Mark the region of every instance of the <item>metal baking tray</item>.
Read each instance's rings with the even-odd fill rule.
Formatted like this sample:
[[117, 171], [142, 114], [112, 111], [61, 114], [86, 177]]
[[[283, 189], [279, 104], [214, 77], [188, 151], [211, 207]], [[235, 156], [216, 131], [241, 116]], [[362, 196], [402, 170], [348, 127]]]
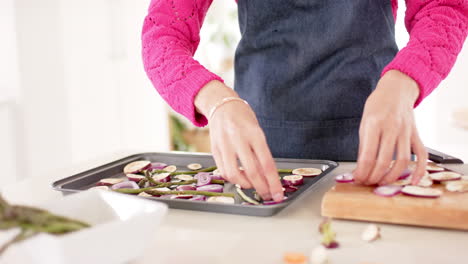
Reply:
[[[171, 208], [212, 212], [234, 214], [257, 216], [271, 216], [277, 213], [297, 199], [305, 194], [309, 190], [319, 181], [339, 165], [336, 162], [324, 160], [290, 159], [277, 158], [275, 160], [278, 168], [287, 169], [302, 168], [300, 167], [318, 168], [324, 171], [320, 175], [313, 177], [304, 177], [304, 184], [295, 192], [288, 196], [288, 199], [281, 203], [270, 205], [242, 205], [242, 199], [237, 193], [233, 184], [225, 184], [224, 192], [236, 193], [235, 204], [227, 204], [211, 203], [200, 201], [193, 201], [178, 199], [172, 199], [153, 197], [140, 197], [143, 199], [148, 199], [160, 201], [165, 203]], [[124, 166], [129, 163], [138, 160], [148, 160], [152, 162], [163, 162], [171, 165], [175, 165], [179, 168], [185, 168], [188, 163], [200, 163], [205, 167], [214, 166], [215, 163], [211, 155], [181, 152], [160, 153], [142, 153], [129, 156], [84, 172], [56, 181], [52, 183], [52, 188], [65, 194], [68, 194], [86, 190], [91, 187], [95, 186], [98, 181], [104, 178], [115, 177], [125, 177], [123, 170]], [[252, 190], [247, 190], [244, 192], [252, 197]]]

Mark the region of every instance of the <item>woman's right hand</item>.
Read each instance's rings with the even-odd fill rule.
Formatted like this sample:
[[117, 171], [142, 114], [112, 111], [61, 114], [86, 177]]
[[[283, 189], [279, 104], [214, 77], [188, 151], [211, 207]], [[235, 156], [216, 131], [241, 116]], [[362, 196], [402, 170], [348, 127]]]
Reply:
[[[283, 201], [283, 192], [276, 166], [267, 144], [265, 136], [257, 120], [254, 112], [248, 105], [238, 101], [230, 101], [220, 106], [209, 120], [210, 130], [211, 149], [216, 163], [224, 178], [233, 184], [238, 184], [244, 188], [255, 188], [258, 194], [265, 200]], [[211, 81], [200, 90], [195, 99], [195, 105], [198, 112], [207, 116], [212, 107], [226, 97], [239, 97], [231, 88], [218, 81]], [[238, 158], [242, 166], [243, 170], [239, 169]]]

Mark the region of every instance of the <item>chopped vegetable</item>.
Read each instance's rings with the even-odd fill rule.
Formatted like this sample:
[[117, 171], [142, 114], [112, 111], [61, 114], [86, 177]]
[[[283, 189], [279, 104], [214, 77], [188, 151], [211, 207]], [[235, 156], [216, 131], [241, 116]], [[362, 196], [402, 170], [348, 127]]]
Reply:
[[203, 195], [194, 195], [193, 197], [188, 200], [195, 201], [205, 201], [206, 199], [207, 198]]
[[54, 214], [46, 210], [34, 207], [16, 205], [12, 205], [5, 200], [0, 193], [0, 229], [5, 230], [9, 229], [20, 228], [21, 231], [5, 244], [0, 247], [0, 255], [10, 246], [16, 243], [27, 239], [41, 233], [48, 233], [52, 235], [62, 235], [84, 229], [90, 227], [90, 225], [84, 222], [66, 217]]
[[407, 178], [411, 175], [412, 171], [408, 169], [405, 169], [400, 175], [398, 179], [398, 180], [402, 180]]
[[166, 187], [162, 187], [160, 188], [154, 188], [150, 190], [152, 190], [161, 192], [170, 191], [172, 190]]
[[205, 201], [210, 202], [219, 203], [230, 204], [234, 204], [235, 202], [234, 198], [232, 197], [216, 196], [212, 196], [214, 197], [210, 197]]
[[151, 166], [151, 162], [150, 161], [142, 160], [140, 161], [135, 161], [130, 163], [125, 166], [123, 170], [124, 174], [135, 174], [140, 172], [150, 167]]
[[385, 186], [380, 186], [374, 189], [374, 193], [380, 196], [387, 197], [391, 197], [401, 193], [403, 186], [393, 185], [383, 185]]
[[442, 195], [443, 192], [441, 190], [432, 188], [428, 188], [417, 186], [406, 186], [402, 189], [402, 193], [408, 195], [417, 197], [428, 198], [436, 198]]
[[328, 264], [329, 262], [328, 252], [327, 252], [326, 248], [322, 245], [315, 247], [312, 251], [310, 257], [310, 264]]
[[292, 193], [298, 190], [299, 188], [294, 186], [288, 185], [283, 185], [283, 191], [286, 193]]
[[122, 182], [126, 179], [120, 178], [104, 178], [106, 179], [102, 179], [95, 185], [100, 186], [111, 186], [118, 183]]
[[202, 168], [202, 165], [198, 163], [192, 163], [188, 165], [187, 164], [187, 168], [191, 170], [198, 170]]
[[319, 226], [319, 231], [322, 235], [322, 245], [330, 249], [339, 247], [339, 245], [337, 241], [335, 241], [336, 233], [332, 230], [331, 225], [331, 219], [329, 218], [325, 218], [321, 223]]
[[290, 186], [296, 186], [304, 184], [303, 176], [299, 175], [290, 175], [282, 177], [283, 185]]
[[286, 199], [287, 201], [287, 197], [283, 197], [283, 200], [281, 201], [276, 201], [272, 200], [264, 201], [261, 203], [264, 205], [272, 205], [279, 204], [285, 201]]
[[216, 192], [222, 193], [223, 191], [223, 186], [218, 184], [207, 184], [209, 185], [200, 186], [196, 188], [197, 191], [201, 191]]
[[176, 171], [177, 169], [178, 168], [174, 165], [169, 165], [171, 166], [168, 166], [162, 169], [165, 170], [163, 171], [169, 172], [171, 173]]
[[170, 198], [173, 199], [183, 199], [187, 200], [193, 198], [193, 195], [185, 194], [187, 195], [175, 195], [172, 197]]
[[216, 170], [212, 171], [212, 174], [215, 175], [220, 175], [221, 177], [221, 171], [218, 169], [214, 169]]
[[138, 196], [145, 197], [153, 197], [153, 196], [145, 192], [142, 192], [138, 194]]
[[180, 185], [176, 187], [176, 190], [179, 191], [194, 190], [196, 190], [196, 187], [192, 185]]
[[428, 176], [424, 176], [424, 177], [420, 179], [419, 184], [418, 182], [417, 186], [425, 187], [429, 187], [432, 186], [433, 182], [431, 178]]
[[244, 193], [239, 185], [236, 185], [236, 190], [237, 192], [245, 202], [256, 205], [257, 205], [261, 204]]
[[166, 166], [167, 168], [167, 164], [158, 162], [153, 162], [155, 163], [151, 163], [150, 167], [147, 169], [154, 170], [161, 170], [165, 168]]
[[403, 186], [410, 185], [411, 183], [411, 178], [413, 177], [408, 177], [408, 178], [400, 180], [397, 181], [391, 184], [391, 185], [398, 186]]
[[197, 178], [197, 186], [202, 186], [210, 184], [211, 180], [211, 175], [208, 173], [198, 173], [195, 177], [196, 180]]
[[432, 173], [433, 172], [440, 172], [445, 170], [444, 168], [439, 166], [436, 164], [432, 162], [428, 162], [426, 168], [426, 170]]
[[138, 183], [137, 185], [134, 181], [125, 181], [123, 182], [122, 182], [112, 185], [111, 189], [113, 190], [120, 189], [124, 189], [122, 188], [129, 189], [139, 189]]
[[315, 168], [300, 168], [292, 170], [292, 174], [299, 175], [301, 175], [305, 177], [310, 177], [320, 175], [322, 172], [322, 170]]
[[364, 230], [361, 236], [362, 240], [369, 242], [371, 242], [377, 240], [379, 237], [380, 239], [380, 227], [374, 224], [369, 224]]
[[152, 179], [157, 182], [161, 182], [166, 183], [171, 181], [170, 173], [161, 173], [159, 174], [154, 175], [153, 174]]
[[221, 193], [205, 191], [159, 191], [152, 189], [154, 190], [147, 190], [146, 192], [152, 195], [164, 195], [168, 194], [175, 195], [182, 195], [186, 194], [195, 195], [214, 196], [234, 197], [234, 194], [232, 193]]
[[346, 173], [338, 175], [335, 177], [335, 181], [341, 183], [346, 183], [353, 182], [354, 180], [353, 174], [351, 173]]
[[439, 172], [437, 173], [433, 173], [429, 174], [429, 176], [432, 180], [440, 182], [444, 181], [448, 181], [459, 180], [461, 177], [461, 175], [457, 173], [453, 172]]
[[458, 181], [451, 181], [446, 184], [445, 187], [448, 191], [453, 192], [468, 192], [468, 181], [462, 180]]
[[178, 175], [174, 176], [174, 178], [184, 181], [189, 181], [194, 179], [194, 177], [190, 175], [184, 174], [180, 174], [182, 175]]
[[133, 181], [138, 183], [139, 182], [144, 179], [145, 179], [145, 176], [137, 174], [126, 174], [126, 175], [128, 179], [128, 180]]
[[307, 259], [305, 255], [301, 253], [297, 253], [290, 252], [286, 253], [285, 252], [283, 259], [285, 264], [303, 264], [307, 263]]

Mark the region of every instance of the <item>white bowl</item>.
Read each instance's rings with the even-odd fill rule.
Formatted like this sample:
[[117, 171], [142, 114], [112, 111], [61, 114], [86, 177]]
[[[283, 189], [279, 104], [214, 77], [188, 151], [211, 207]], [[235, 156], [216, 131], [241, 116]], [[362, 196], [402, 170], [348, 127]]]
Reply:
[[141, 256], [147, 247], [156, 237], [156, 230], [167, 211], [167, 206], [162, 203], [148, 200], [108, 191], [91, 190], [67, 196], [57, 200], [44, 203], [41, 207], [54, 213], [91, 223], [92, 227], [62, 236], [57, 236], [46, 234], [41, 234], [10, 247], [0, 259], [0, 263], [69, 264], [75, 264], [124, 263]]

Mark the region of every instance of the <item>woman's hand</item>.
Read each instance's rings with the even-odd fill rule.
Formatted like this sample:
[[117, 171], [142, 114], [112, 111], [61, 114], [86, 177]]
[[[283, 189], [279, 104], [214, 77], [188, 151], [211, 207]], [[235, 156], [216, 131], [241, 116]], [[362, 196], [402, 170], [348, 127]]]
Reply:
[[[263, 132], [259, 125], [254, 112], [249, 106], [239, 101], [232, 101], [226, 103], [219, 107], [209, 121], [210, 129], [211, 149], [216, 163], [224, 178], [233, 183], [241, 185], [244, 188], [250, 188], [254, 187], [260, 196], [265, 200], [283, 201], [283, 192], [276, 166], [269, 149]], [[212, 107], [226, 97], [239, 97], [234, 91], [219, 81], [212, 81], [202, 88], [195, 99], [195, 104], [199, 112], [207, 116]], [[239, 170], [238, 158], [243, 168], [243, 170]]]
[[[359, 132], [360, 138], [358, 161], [354, 175], [356, 182], [370, 185], [375, 184], [385, 185], [396, 181], [404, 169], [408, 168], [412, 150], [417, 157], [417, 165], [413, 175], [412, 184], [416, 184], [424, 174], [428, 156], [427, 152], [418, 134], [414, 120], [413, 109], [414, 104], [419, 95], [419, 89], [417, 83], [407, 75], [395, 70], [387, 72], [380, 80], [375, 90], [369, 97], [366, 102]], [[391, 169], [389, 169], [395, 152], [396, 160]]]

